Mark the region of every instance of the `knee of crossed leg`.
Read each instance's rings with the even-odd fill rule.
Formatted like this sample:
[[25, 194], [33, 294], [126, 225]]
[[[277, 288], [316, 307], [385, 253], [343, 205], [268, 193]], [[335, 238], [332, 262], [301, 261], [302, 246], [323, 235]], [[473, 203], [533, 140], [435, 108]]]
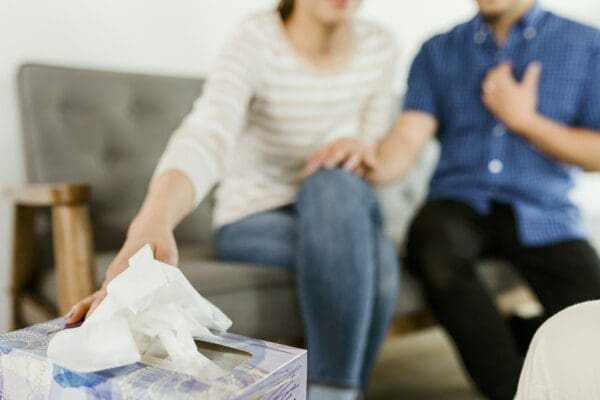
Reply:
[[374, 200], [374, 194], [371, 188], [363, 179], [352, 173], [339, 168], [334, 169], [320, 169], [307, 179], [301, 186], [298, 195], [298, 201], [297, 203], [300, 214], [309, 209], [313, 210], [318, 209], [322, 211], [321, 215], [329, 220], [348, 216], [357, 215], [362, 211], [367, 210]]

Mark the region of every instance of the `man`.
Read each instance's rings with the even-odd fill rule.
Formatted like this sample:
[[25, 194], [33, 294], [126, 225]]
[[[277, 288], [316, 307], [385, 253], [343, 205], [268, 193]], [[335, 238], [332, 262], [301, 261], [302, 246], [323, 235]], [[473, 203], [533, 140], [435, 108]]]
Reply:
[[414, 62], [410, 74], [404, 112], [399, 118], [391, 134], [379, 144], [379, 165], [366, 177], [376, 183], [392, 180], [407, 171], [426, 143], [436, 134], [441, 146], [441, 158], [431, 182], [429, 198], [414, 220], [409, 233], [408, 263], [420, 277], [433, 310], [456, 343], [466, 368], [482, 393], [492, 399], [509, 399], [514, 396], [523, 360], [510, 329], [477, 276], [475, 266], [481, 258], [491, 255], [507, 258], [530, 284], [549, 316], [574, 303], [600, 297], [600, 260], [585, 238], [578, 211], [568, 197], [578, 170], [600, 170], [600, 32], [545, 11], [534, 0], [477, 0], [480, 12], [474, 19], [426, 42]]

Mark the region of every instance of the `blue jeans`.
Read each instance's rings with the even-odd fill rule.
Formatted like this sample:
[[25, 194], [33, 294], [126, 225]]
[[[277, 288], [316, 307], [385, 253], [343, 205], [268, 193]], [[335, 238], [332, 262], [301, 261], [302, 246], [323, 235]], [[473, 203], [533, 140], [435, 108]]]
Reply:
[[383, 231], [382, 220], [375, 194], [366, 182], [354, 175], [341, 169], [316, 171], [301, 187], [295, 204], [255, 214], [237, 222], [224, 226], [217, 232], [216, 245], [219, 256], [222, 260], [263, 264], [295, 270], [309, 356], [309, 378], [311, 382], [364, 389], [371, 372], [394, 310], [399, 278], [398, 259], [394, 247]]

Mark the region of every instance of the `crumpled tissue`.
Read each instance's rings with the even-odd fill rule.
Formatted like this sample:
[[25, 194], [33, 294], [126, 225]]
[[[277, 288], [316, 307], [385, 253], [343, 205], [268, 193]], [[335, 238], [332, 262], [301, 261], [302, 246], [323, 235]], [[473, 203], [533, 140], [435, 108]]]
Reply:
[[202, 378], [214, 379], [226, 373], [220, 367], [198, 352], [194, 338], [208, 340], [215, 338], [210, 330], [224, 333], [233, 323], [226, 315], [197, 292], [178, 268], [155, 260], [150, 246], [146, 245], [129, 259], [129, 267], [107, 284], [107, 295], [90, 317], [79, 327], [58, 331], [50, 341], [47, 352], [48, 358], [56, 364], [77, 372], [90, 372], [127, 365], [139, 361]]

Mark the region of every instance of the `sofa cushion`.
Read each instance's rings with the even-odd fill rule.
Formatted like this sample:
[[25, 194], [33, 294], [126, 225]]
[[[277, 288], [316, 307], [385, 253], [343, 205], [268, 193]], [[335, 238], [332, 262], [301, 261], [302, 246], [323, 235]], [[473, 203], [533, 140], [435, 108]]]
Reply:
[[[180, 268], [196, 289], [225, 312], [234, 322], [231, 332], [239, 334], [269, 340], [298, 340], [302, 338], [302, 325], [295, 291], [294, 276], [293, 272], [270, 266], [260, 266], [237, 263], [222, 262], [209, 258], [198, 248], [185, 247], [180, 252]], [[396, 307], [396, 315], [406, 315], [422, 311], [426, 308], [419, 284], [410, 273], [405, 272], [402, 277], [400, 290]], [[479, 269], [483, 279], [493, 292], [499, 292], [515, 287], [520, 281], [506, 264], [495, 262], [487, 262]], [[116, 253], [100, 253], [97, 257], [96, 275], [98, 284], [102, 282], [107, 267], [114, 257]], [[54, 274], [49, 273], [42, 280], [41, 292], [46, 299], [56, 299], [56, 280]]]

